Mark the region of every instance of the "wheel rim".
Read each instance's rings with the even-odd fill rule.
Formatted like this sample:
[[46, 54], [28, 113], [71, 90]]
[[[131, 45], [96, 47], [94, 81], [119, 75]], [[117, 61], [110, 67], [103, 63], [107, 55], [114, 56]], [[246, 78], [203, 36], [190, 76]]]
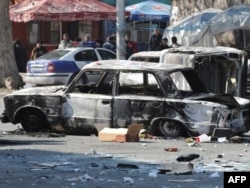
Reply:
[[180, 136], [180, 127], [178, 123], [171, 121], [161, 121], [160, 124], [159, 129], [162, 135], [164, 136], [168, 136], [175, 137]]

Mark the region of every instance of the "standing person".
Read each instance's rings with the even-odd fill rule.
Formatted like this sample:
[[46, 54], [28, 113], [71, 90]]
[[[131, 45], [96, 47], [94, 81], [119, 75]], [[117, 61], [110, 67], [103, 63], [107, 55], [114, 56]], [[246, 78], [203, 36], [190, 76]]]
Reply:
[[95, 47], [98, 48], [102, 48], [103, 44], [103, 40], [99, 38], [98, 37], [95, 41]]
[[36, 44], [36, 45], [32, 50], [30, 58], [32, 60], [37, 58], [46, 53], [47, 53], [47, 49], [43, 46], [41, 41], [37, 41]]
[[168, 39], [167, 38], [163, 38], [160, 44], [157, 48], [157, 50], [160, 50], [158, 51], [163, 50], [169, 48], [168, 43]]
[[64, 49], [68, 47], [72, 47], [72, 43], [70, 39], [69, 40], [69, 35], [66, 33], [63, 34], [63, 39], [61, 40], [59, 44], [58, 49]]
[[180, 45], [179, 43], [178, 45], [177, 38], [178, 37], [174, 36], [171, 38], [171, 41], [172, 43], [170, 47], [173, 48], [179, 47]]
[[138, 48], [136, 43], [133, 41], [131, 41], [130, 34], [126, 34], [125, 37], [125, 46], [126, 44], [125, 49], [125, 58], [127, 59], [134, 53], [138, 52]]
[[116, 54], [116, 41], [115, 37], [111, 35], [111, 36], [108, 37], [106, 42], [104, 43], [102, 47], [110, 50], [115, 52]]
[[21, 45], [21, 41], [17, 39], [14, 42], [13, 46], [14, 50], [14, 54], [16, 63], [17, 64], [18, 72], [26, 72], [26, 66], [28, 59], [27, 53], [24, 47]]
[[153, 51], [157, 50], [157, 48], [160, 44], [162, 39], [162, 36], [159, 29], [155, 28], [154, 31], [154, 33], [151, 37], [149, 45], [150, 45], [150, 50]]
[[86, 36], [85, 34], [84, 40], [81, 42], [80, 42], [79, 46], [82, 47], [95, 47], [95, 41], [91, 41], [91, 38], [89, 34], [87, 34]]

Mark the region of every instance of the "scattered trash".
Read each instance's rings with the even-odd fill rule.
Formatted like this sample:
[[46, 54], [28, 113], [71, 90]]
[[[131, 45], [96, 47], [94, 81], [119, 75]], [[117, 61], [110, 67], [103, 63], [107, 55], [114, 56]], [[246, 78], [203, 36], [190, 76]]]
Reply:
[[117, 166], [117, 168], [127, 168], [134, 169], [138, 169], [138, 166], [133, 164], [131, 164], [119, 163]]
[[211, 178], [215, 178], [220, 177], [219, 173], [217, 172], [214, 173], [209, 176]]
[[197, 141], [196, 137], [190, 137], [192, 138], [188, 138], [185, 140], [188, 146], [191, 147], [196, 146], [200, 146], [200, 145]]
[[204, 167], [202, 164], [198, 164], [200, 165], [194, 167], [193, 170], [193, 172], [197, 173], [201, 173], [205, 172]]
[[134, 182], [134, 180], [130, 177], [125, 177], [123, 178], [124, 182], [131, 184], [135, 183]]
[[195, 182], [200, 180], [192, 179], [186, 179], [184, 180], [167, 180], [170, 182]]
[[212, 137], [214, 138], [218, 138], [223, 137], [230, 138], [230, 137], [232, 134], [232, 130], [229, 128], [216, 128], [213, 130]]
[[177, 174], [179, 175], [192, 174], [193, 170], [193, 164], [189, 163], [188, 164], [176, 163], [164, 163], [166, 164], [161, 164], [159, 168], [159, 174]]
[[197, 137], [196, 136], [196, 141], [197, 143], [206, 142], [210, 142], [211, 140], [211, 136], [207, 136], [206, 134], [203, 134], [201, 135]]
[[226, 142], [227, 142], [227, 138], [225, 137], [219, 137], [221, 138], [217, 138], [217, 139], [219, 143]]
[[230, 142], [237, 143], [242, 143], [243, 142], [243, 138], [238, 136], [235, 136], [230, 138]]
[[208, 149], [201, 148], [198, 150], [202, 151], [206, 151]]
[[225, 154], [218, 154], [217, 157], [219, 158], [223, 158]]
[[200, 157], [200, 155], [198, 154], [188, 154], [184, 155], [181, 155], [176, 158], [177, 161], [180, 162], [189, 162], [195, 159]]
[[163, 150], [170, 152], [177, 152], [178, 149], [176, 148], [166, 148]]
[[158, 170], [153, 170], [149, 173], [149, 177], [151, 177], [156, 178], [158, 173]]

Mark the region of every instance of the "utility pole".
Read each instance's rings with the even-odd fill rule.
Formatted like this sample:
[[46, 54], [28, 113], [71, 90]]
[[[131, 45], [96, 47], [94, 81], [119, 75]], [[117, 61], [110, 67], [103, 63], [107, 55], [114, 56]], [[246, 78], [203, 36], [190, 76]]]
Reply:
[[124, 38], [125, 34], [125, 5], [124, 0], [116, 0], [117, 15], [116, 18], [116, 36], [117, 54], [117, 59], [125, 59], [125, 42]]

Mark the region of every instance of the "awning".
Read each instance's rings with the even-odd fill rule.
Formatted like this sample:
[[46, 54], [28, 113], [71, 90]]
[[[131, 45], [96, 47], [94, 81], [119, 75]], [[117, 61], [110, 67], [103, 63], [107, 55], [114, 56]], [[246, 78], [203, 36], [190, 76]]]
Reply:
[[89, 21], [110, 20], [116, 20], [116, 7], [110, 5], [96, 0], [88, 0], [90, 1], [82, 0], [25, 0], [19, 4], [11, 5], [9, 8], [10, 20], [14, 22], [18, 22], [41, 21], [70, 21], [85, 20]]
[[138, 21], [169, 21], [170, 17], [171, 6], [167, 4], [166, 4], [151, 0], [149, 0], [144, 2], [143, 2], [127, 6], [125, 9], [126, 11], [130, 13], [130, 16], [131, 20]]

